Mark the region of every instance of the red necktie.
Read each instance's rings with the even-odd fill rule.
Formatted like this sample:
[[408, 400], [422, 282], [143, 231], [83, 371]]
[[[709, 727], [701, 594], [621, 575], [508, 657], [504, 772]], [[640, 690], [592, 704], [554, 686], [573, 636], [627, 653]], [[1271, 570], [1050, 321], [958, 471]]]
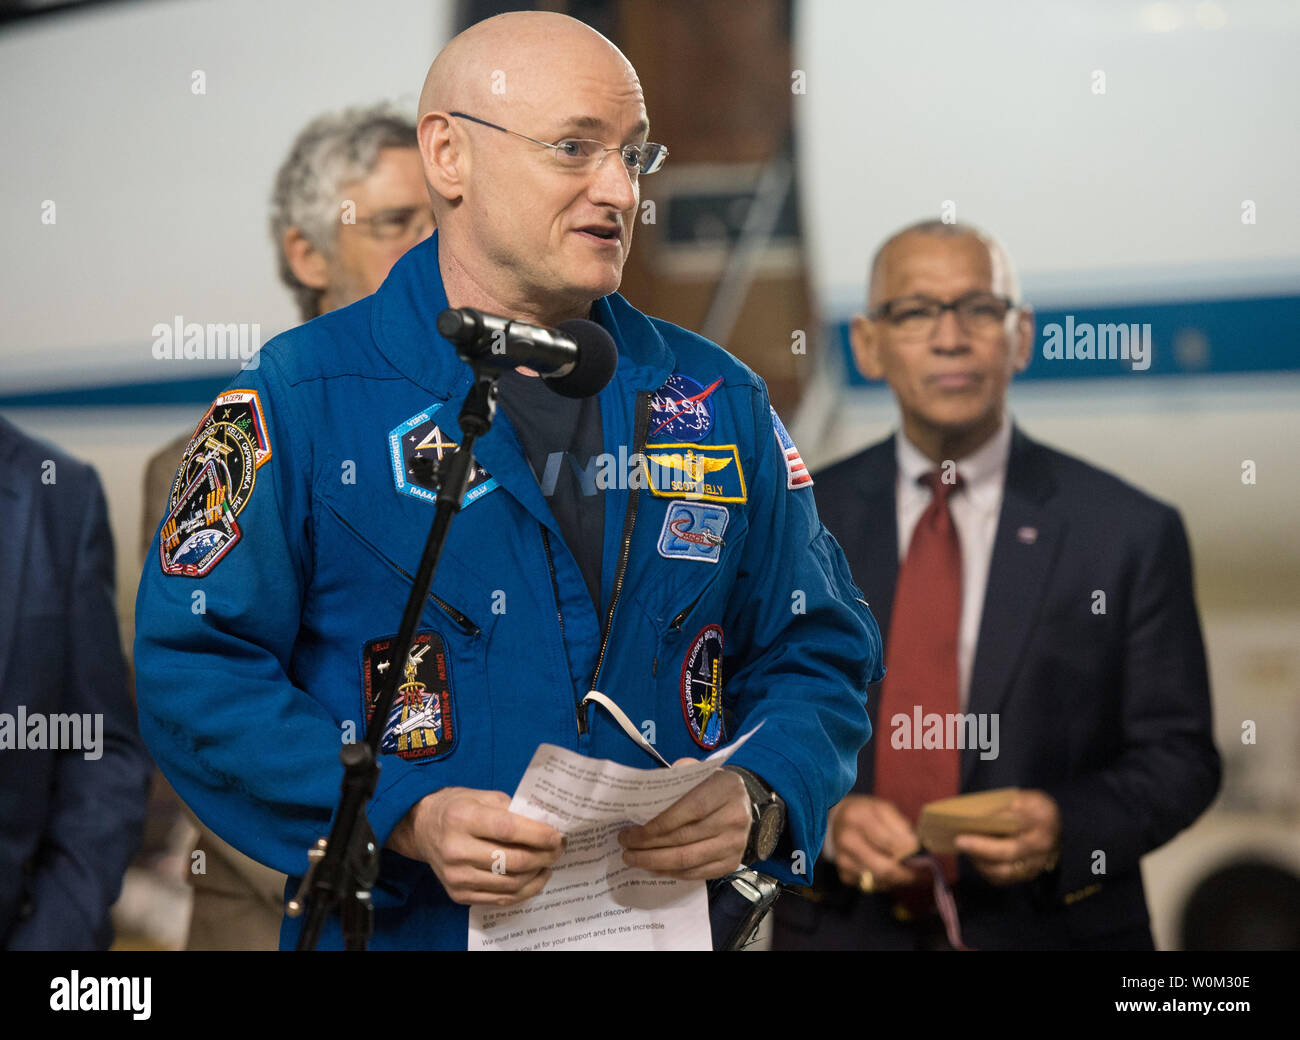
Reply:
[[[962, 593], [961, 548], [948, 506], [948, 495], [963, 482], [944, 483], [937, 470], [919, 478], [932, 491], [932, 500], [916, 524], [905, 559], [899, 571], [886, 652], [887, 673], [882, 687], [880, 708], [877, 717], [874, 794], [890, 802], [915, 826], [923, 804], [958, 794], [960, 785], [960, 751], [957, 747], [924, 748], [925, 716], [936, 714], [945, 720], [939, 732], [947, 733], [946, 716], [959, 712], [958, 640]], [[955, 856], [942, 856], [946, 874], [952, 881], [956, 876]], [[897, 715], [906, 716], [907, 722], [896, 727], [893, 721]], [[894, 740], [910, 737], [903, 748], [894, 747]]]

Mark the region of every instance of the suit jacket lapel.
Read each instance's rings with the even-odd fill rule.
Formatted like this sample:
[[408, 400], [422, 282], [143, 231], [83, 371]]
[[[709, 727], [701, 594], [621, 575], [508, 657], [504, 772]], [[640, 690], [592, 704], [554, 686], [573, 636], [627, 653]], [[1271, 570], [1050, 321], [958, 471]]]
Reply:
[[[1014, 427], [1002, 506], [995, 538], [966, 712], [991, 714], [998, 712], [1010, 689], [1040, 609], [1067, 523], [1051, 506], [1057, 484], [1039, 447]], [[979, 748], [964, 750], [962, 758], [962, 784], [964, 790], [978, 761]]]
[[[887, 647], [889, 626], [899, 566], [896, 512], [896, 490], [897, 468], [894, 436], [890, 437], [866, 454], [855, 487], [859, 497], [853, 516], [860, 526], [856, 537], [850, 542], [846, 533], [846, 552], [854, 579], [863, 592]], [[860, 751], [858, 759], [858, 776], [854, 790], [869, 792], [874, 781], [874, 749], [882, 731], [878, 719], [880, 699], [878, 685], [868, 694], [868, 710], [874, 735]]]
[[887, 634], [899, 567], [896, 510], [896, 489], [897, 469], [893, 436], [880, 446], [880, 452], [870, 458], [859, 487], [862, 498], [861, 515], [877, 525], [871, 531], [864, 531], [860, 542], [859, 569], [853, 570], [882, 634]]
[[36, 474], [19, 473], [15, 469], [18, 441], [13, 428], [0, 418], [0, 523], [5, 533], [0, 539], [0, 587], [6, 591], [0, 598], [0, 689], [7, 681], [7, 674], [11, 661], [11, 649], [17, 626], [18, 608], [18, 592], [22, 581], [32, 503], [30, 481]]

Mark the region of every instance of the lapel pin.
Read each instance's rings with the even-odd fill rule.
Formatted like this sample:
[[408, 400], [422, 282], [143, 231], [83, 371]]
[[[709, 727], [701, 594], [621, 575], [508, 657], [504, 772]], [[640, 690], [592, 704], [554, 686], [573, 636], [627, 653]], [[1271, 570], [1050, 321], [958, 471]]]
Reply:
[[1017, 538], [1022, 544], [1031, 545], [1036, 542], [1038, 535], [1038, 528], [1030, 526], [1021, 526], [1017, 532]]

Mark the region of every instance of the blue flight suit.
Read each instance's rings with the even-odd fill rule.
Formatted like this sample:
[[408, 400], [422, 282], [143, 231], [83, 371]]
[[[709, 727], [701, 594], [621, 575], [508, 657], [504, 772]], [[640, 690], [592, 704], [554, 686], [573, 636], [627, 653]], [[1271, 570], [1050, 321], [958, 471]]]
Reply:
[[[591, 313], [619, 346], [618, 372], [599, 397], [608, 464], [598, 471], [605, 509], [601, 616], [503, 410], [476, 449], [479, 472], [441, 558], [387, 735], [369, 820], [381, 843], [418, 799], [447, 785], [512, 792], [540, 742], [639, 767], [654, 765], [599, 706], [578, 707], [592, 687], [612, 697], [669, 761], [706, 750], [765, 723], [732, 760], [762, 776], [787, 801], [787, 837], [762, 869], [785, 881], [805, 884], [820, 847], [828, 810], [854, 782], [857, 751], [870, 735], [864, 690], [882, 674], [880, 634], [788, 451], [784, 450], [763, 382], [739, 360], [689, 331], [642, 315], [617, 294], [597, 300]], [[176, 791], [215, 832], [253, 857], [291, 876], [303, 874], [308, 846], [327, 831], [339, 794], [341, 743], [364, 737], [368, 688], [377, 690], [435, 508], [407, 464], [415, 449], [431, 459], [461, 437], [456, 420], [472, 376], [434, 326], [445, 301], [435, 235], [400, 259], [377, 294], [273, 338], [199, 425], [172, 492], [174, 508], [156, 536], [137, 600], [136, 666], [141, 732]], [[450, 901], [429, 866], [384, 851], [372, 948], [465, 948], [468, 908]], [[292, 948], [299, 924], [287, 918], [280, 945]], [[342, 945], [336, 917], [320, 945]], [[639, 446], [655, 465], [634, 461]]]

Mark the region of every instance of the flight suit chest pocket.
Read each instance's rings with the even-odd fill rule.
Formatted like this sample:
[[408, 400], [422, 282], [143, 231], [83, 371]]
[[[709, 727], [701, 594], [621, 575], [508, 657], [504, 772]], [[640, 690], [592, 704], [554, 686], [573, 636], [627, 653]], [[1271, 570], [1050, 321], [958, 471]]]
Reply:
[[709, 751], [719, 746], [727, 737], [723, 711], [725, 619], [738, 574], [748, 524], [744, 510], [708, 503], [673, 501], [664, 508], [652, 533], [656, 535], [656, 579], [640, 584], [638, 592], [643, 610], [655, 629], [656, 647], [653, 667], [656, 690], [656, 716], [663, 725], [688, 736], [696, 747]]
[[[427, 606], [406, 659], [398, 660], [395, 632], [361, 640], [359, 668], [360, 706], [366, 727], [378, 712], [387, 683], [395, 687], [380, 745], [381, 755], [393, 755], [411, 763], [435, 763], [452, 758], [456, 776], [449, 775], [444, 783], [480, 787], [490, 782], [492, 755], [492, 711], [488, 681], [487, 655], [493, 623], [485, 620], [483, 628], [449, 604], [447, 608]], [[465, 625], [454, 622], [453, 614], [464, 618]]]
[[648, 542], [653, 540], [653, 547], [646, 545], [642, 556], [648, 572], [631, 586], [642, 610], [661, 635], [677, 634], [694, 618], [710, 611], [720, 617], [725, 605], [725, 590], [734, 585], [749, 523], [743, 509], [713, 503], [676, 500], [668, 501], [654, 501], [637, 520]]
[[413, 578], [358, 522], [329, 502], [323, 502], [318, 523], [318, 558], [311, 607], [312, 625], [328, 644], [350, 648], [355, 679], [347, 715], [359, 718], [362, 732], [380, 708], [385, 684], [394, 683], [395, 692], [383, 731], [380, 755], [392, 755], [414, 764], [446, 763], [444, 785], [487, 787], [490, 781], [493, 741], [487, 658], [497, 615], [490, 610], [482, 585], [454, 556], [442, 556], [417, 626], [416, 638], [404, 660], [397, 660], [396, 635]]
[[395, 685], [380, 746], [380, 754], [392, 754], [411, 762], [431, 761], [449, 756], [456, 747], [460, 731], [459, 706], [459, 673], [478, 664], [473, 655], [460, 654], [461, 660], [453, 662], [446, 638], [438, 630], [418, 630], [403, 663], [397, 661], [396, 636], [388, 636], [366, 641], [361, 649], [361, 677], [364, 717], [367, 727], [380, 709], [389, 684]]

